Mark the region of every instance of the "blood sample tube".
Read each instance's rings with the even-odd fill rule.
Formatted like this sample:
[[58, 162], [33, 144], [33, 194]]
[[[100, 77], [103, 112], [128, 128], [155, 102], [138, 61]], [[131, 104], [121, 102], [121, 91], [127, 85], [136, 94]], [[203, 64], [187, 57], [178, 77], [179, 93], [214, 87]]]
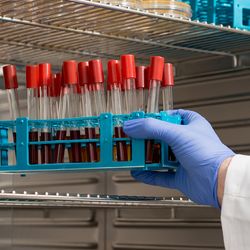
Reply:
[[53, 74], [52, 81], [52, 83], [49, 89], [49, 96], [50, 114], [50, 118], [53, 119], [58, 119], [59, 117], [59, 104], [61, 85], [61, 81], [62, 81], [61, 77], [61, 73], [55, 73], [57, 74]]
[[[38, 65], [27, 65], [26, 68], [26, 81], [27, 93], [27, 97], [28, 115], [29, 119], [36, 120], [39, 118], [39, 69]], [[38, 152], [38, 146], [36, 145], [30, 145], [29, 148], [29, 160], [30, 164], [37, 164], [39, 163]], [[38, 130], [35, 128], [31, 128], [29, 132], [29, 141], [38, 141]]]
[[103, 68], [101, 60], [97, 59], [95, 60], [91, 60], [89, 63], [89, 67], [90, 71], [91, 81], [93, 89], [94, 109], [94, 115], [96, 115], [97, 116], [106, 111], [106, 103], [104, 91], [104, 77]]
[[174, 80], [173, 65], [169, 63], [165, 63], [164, 68], [163, 78], [162, 85], [162, 92], [163, 106], [163, 110], [165, 111], [174, 109], [173, 108], [173, 92]]
[[[78, 73], [79, 83], [81, 90], [81, 99], [82, 115], [85, 116], [91, 116], [93, 115], [91, 103], [90, 94], [88, 87], [90, 83], [90, 79], [89, 64], [88, 62], [80, 62], [78, 65]], [[97, 149], [96, 144], [97, 143], [93, 142], [91, 143], [87, 143], [86, 146], [87, 161], [90, 162], [96, 162], [97, 160]], [[84, 129], [85, 137], [87, 139], [92, 139], [96, 138], [95, 129], [96, 128], [92, 127], [89, 121], [87, 121], [87, 125]], [[84, 156], [84, 154], [86, 152], [82, 152]]]
[[[16, 72], [16, 67], [13, 65], [7, 65], [3, 67], [3, 72], [5, 87], [7, 94], [9, 106], [10, 116], [11, 121], [12, 120], [16, 120], [19, 116], [20, 118], [20, 109], [18, 95], [17, 91], [18, 87], [17, 77]], [[16, 131], [14, 128], [12, 132], [13, 136], [13, 140], [15, 144], [16, 142]], [[6, 156], [8, 152], [6, 150]]]
[[[111, 60], [109, 61], [108, 62], [108, 84], [110, 87], [111, 104], [111, 108], [114, 114], [122, 114], [122, 109], [121, 88], [121, 80], [120, 69], [120, 65], [119, 61], [115, 60]], [[117, 141], [116, 144], [116, 157], [117, 161], [127, 161], [128, 159], [127, 150], [125, 141]], [[117, 118], [115, 122], [116, 124], [114, 131], [115, 138], [123, 138], [125, 135], [122, 128], [122, 121]]]
[[[163, 80], [162, 83], [162, 91], [163, 109], [165, 111], [172, 110], [173, 108], [173, 94], [174, 78], [173, 65], [169, 63], [166, 63], [164, 66]], [[168, 156], [168, 160], [171, 161], [176, 161], [176, 158], [171, 148], [169, 146], [168, 148], [168, 152], [169, 152]]]
[[[39, 98], [40, 104], [39, 103], [40, 110], [40, 114], [39, 119], [44, 120], [50, 119], [50, 104], [49, 89], [51, 88], [52, 80], [51, 64], [47, 63], [42, 63], [44, 64], [39, 64], [39, 76], [40, 94]], [[41, 149], [41, 163], [43, 164], [52, 163], [52, 156], [51, 145], [42, 144]], [[41, 133], [40, 138], [41, 141], [49, 141], [52, 139], [51, 135], [51, 131], [49, 127], [45, 125], [45, 127], [41, 129]]]
[[[72, 60], [70, 61], [65, 61], [63, 64], [63, 77], [64, 85], [62, 89], [60, 97], [59, 114], [60, 118], [67, 118], [78, 117], [79, 115], [79, 104], [77, 96], [78, 95], [77, 91], [78, 77], [77, 62]], [[81, 160], [81, 147], [80, 143], [72, 143], [70, 148], [69, 149], [69, 155], [72, 156], [70, 160], [72, 162], [80, 162]], [[80, 139], [80, 130], [77, 126], [70, 129], [70, 139], [75, 140]]]
[[13, 65], [7, 65], [3, 67], [3, 77], [4, 75], [5, 88], [7, 93], [9, 106], [10, 116], [11, 120], [16, 120], [16, 118], [20, 117], [20, 109], [18, 95], [17, 91], [18, 85], [16, 71], [16, 67]]
[[145, 77], [145, 71], [146, 67], [144, 66], [137, 66], [136, 69], [136, 85], [137, 103], [137, 110], [140, 111], [144, 111], [145, 109], [144, 97]]
[[145, 107], [144, 105], [144, 110], [147, 110], [147, 106], [148, 94], [149, 90], [150, 78], [149, 80], [150, 76], [150, 66], [147, 66], [144, 71], [144, 78], [145, 82], [144, 91], [144, 101], [145, 99], [144, 103]]
[[135, 83], [136, 75], [135, 60], [134, 55], [122, 55], [121, 58], [122, 82], [124, 90], [124, 103], [125, 105], [123, 114], [124, 113], [130, 113], [136, 110], [137, 109], [136, 98], [136, 92]]
[[[147, 113], [155, 113], [159, 112], [159, 97], [161, 82], [163, 77], [164, 59], [163, 57], [158, 56], [154, 56], [150, 58], [150, 77], [148, 97], [147, 109]], [[154, 142], [153, 140], [150, 140], [146, 141], [146, 163], [148, 164], [153, 162], [153, 158], [154, 154], [153, 150], [155, 149]]]

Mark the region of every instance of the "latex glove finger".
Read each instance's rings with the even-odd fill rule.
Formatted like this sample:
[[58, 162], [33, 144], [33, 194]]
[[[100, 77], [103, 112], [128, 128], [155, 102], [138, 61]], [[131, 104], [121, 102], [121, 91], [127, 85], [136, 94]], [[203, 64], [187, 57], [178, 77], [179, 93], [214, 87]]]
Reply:
[[139, 171], [135, 170], [137, 171], [131, 171], [131, 174], [137, 181], [142, 182], [146, 184], [155, 185], [168, 188], [172, 188], [172, 189], [176, 188], [175, 177], [175, 173], [162, 172], [150, 171]]

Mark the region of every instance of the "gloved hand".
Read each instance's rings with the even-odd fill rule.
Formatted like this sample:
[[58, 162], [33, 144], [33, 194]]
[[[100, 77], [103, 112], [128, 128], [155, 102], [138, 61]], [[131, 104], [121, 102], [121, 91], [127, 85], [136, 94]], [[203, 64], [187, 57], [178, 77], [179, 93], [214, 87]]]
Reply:
[[151, 118], [130, 120], [124, 123], [124, 132], [131, 137], [143, 139], [156, 139], [161, 140], [168, 144], [172, 149], [176, 157], [180, 163], [178, 170], [174, 173], [150, 171], [132, 171], [132, 176], [137, 180], [148, 184], [177, 189], [183, 193], [193, 201], [199, 204], [208, 205], [219, 207], [217, 195], [217, 180], [218, 170], [222, 162], [226, 159], [234, 155], [234, 152], [222, 143], [208, 121], [196, 112], [183, 110], [173, 110], [170, 114], [178, 114], [182, 117], [183, 125], [177, 125]]

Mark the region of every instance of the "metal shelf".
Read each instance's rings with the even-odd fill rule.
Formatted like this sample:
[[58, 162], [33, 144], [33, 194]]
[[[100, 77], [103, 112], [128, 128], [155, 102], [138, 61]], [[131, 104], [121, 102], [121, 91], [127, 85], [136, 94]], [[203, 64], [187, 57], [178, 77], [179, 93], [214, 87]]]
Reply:
[[44, 0], [9, 1], [5, 0], [0, 0], [0, 11], [1, 31], [0, 36], [1, 52], [1, 63], [10, 63], [25, 64], [46, 61], [59, 66], [63, 60], [71, 59], [80, 60], [88, 60], [94, 57], [98, 57], [106, 59], [116, 58], [123, 53], [134, 53], [140, 63], [146, 63], [150, 55], [160, 54], [164, 56], [170, 61], [176, 63], [216, 56], [223, 56], [237, 59], [241, 55], [250, 51], [250, 32], [230, 28], [174, 18], [168, 16], [149, 13], [144, 11], [116, 6], [99, 2], [85, 0], [56, 0], [52, 1]]
[[205, 206], [198, 205], [187, 199], [183, 197], [154, 197], [132, 196], [106, 195], [77, 194], [41, 193], [29, 193], [25, 192], [21, 193], [11, 192], [5, 192], [3, 189], [0, 194], [0, 207], [80, 207], [103, 208], [117, 208], [121, 207], [136, 208], [154, 208], [177, 207], [203, 207]]

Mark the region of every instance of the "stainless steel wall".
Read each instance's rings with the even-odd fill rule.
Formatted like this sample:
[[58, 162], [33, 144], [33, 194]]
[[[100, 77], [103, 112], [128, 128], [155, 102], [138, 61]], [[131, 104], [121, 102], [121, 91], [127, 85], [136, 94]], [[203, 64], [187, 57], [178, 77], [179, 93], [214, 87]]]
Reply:
[[[148, 250], [173, 249], [180, 250], [197, 249], [206, 250], [223, 249], [223, 245], [219, 211], [211, 208], [199, 209], [195, 208], [189, 209], [185, 208], [177, 209], [112, 209], [108, 210], [100, 209], [13, 209], [1, 209], [0, 210], [0, 249], [16, 249], [20, 250], [29, 249], [39, 250], [48, 249], [52, 250], [61, 249], [96, 249], [100, 250], [109, 249], [123, 250], [128, 249]], [[250, 126], [250, 69], [231, 73], [191, 78], [177, 81], [175, 92], [176, 107], [197, 110], [211, 121], [224, 142], [240, 153], [249, 154], [250, 150], [249, 136]], [[25, 177], [9, 175], [0, 175], [0, 189], [26, 191], [36, 191], [98, 193], [141, 195], [165, 195], [179, 194], [177, 192], [136, 183], [127, 172], [99, 173], [38, 174], [29, 175]], [[1, 118], [5, 116], [7, 107], [4, 103], [4, 96], [0, 94], [0, 104]]]

